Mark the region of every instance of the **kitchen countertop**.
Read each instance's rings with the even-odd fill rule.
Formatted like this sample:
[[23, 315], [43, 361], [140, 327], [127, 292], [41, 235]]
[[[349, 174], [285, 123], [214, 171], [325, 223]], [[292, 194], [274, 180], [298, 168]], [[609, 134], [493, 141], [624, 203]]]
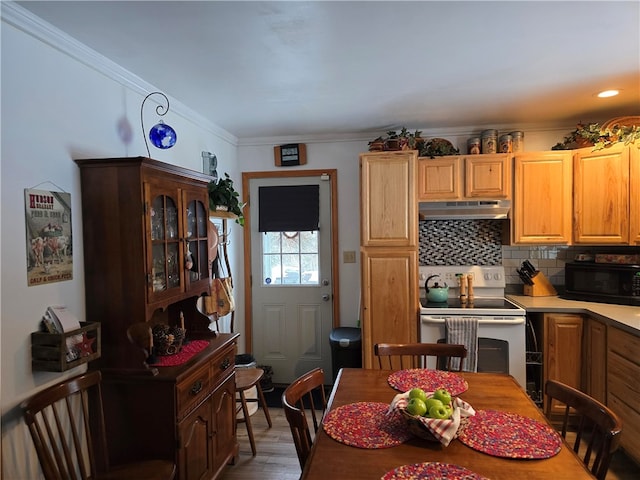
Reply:
[[563, 299], [557, 296], [537, 297], [509, 294], [505, 297], [514, 302], [523, 308], [529, 313], [543, 312], [546, 313], [575, 313], [586, 314], [634, 334], [640, 336], [640, 307], [590, 302]]

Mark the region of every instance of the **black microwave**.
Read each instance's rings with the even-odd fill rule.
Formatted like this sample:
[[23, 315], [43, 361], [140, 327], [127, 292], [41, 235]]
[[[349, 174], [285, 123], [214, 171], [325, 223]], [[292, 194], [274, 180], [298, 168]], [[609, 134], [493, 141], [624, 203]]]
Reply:
[[609, 264], [584, 262], [574, 262], [565, 264], [565, 298], [577, 300], [640, 306], [640, 265]]

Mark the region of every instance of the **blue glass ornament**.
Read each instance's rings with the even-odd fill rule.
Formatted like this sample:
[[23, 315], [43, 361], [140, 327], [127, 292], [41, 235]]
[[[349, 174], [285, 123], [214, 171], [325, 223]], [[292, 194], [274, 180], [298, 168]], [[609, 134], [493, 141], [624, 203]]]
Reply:
[[155, 147], [162, 149], [166, 149], [170, 148], [175, 145], [177, 139], [177, 135], [174, 129], [160, 120], [158, 124], [154, 125], [150, 130], [149, 134], [149, 138]]

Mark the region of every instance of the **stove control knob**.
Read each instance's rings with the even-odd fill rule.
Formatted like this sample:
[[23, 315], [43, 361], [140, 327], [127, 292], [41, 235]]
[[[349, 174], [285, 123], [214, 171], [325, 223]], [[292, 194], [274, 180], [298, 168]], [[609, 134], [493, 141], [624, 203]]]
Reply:
[[495, 280], [500, 280], [501, 278], [501, 274], [499, 273], [495, 273], [494, 276]]
[[484, 275], [484, 279], [487, 280], [491, 280], [491, 274], [489, 273], [485, 273]]

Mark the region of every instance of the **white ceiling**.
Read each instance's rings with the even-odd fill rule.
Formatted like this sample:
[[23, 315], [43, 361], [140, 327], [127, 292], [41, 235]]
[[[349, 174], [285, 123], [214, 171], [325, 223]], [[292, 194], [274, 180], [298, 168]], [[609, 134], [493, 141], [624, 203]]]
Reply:
[[[285, 2], [157, 1], [37, 1], [17, 2], [23, 7], [143, 79], [239, 138], [379, 132], [402, 126], [425, 129], [511, 125], [569, 125], [640, 113], [640, 1], [507, 2], [459, 1], [384, 2], [338, 1]], [[605, 100], [594, 97], [595, 92], [608, 88], [622, 89], [620, 96]]]

